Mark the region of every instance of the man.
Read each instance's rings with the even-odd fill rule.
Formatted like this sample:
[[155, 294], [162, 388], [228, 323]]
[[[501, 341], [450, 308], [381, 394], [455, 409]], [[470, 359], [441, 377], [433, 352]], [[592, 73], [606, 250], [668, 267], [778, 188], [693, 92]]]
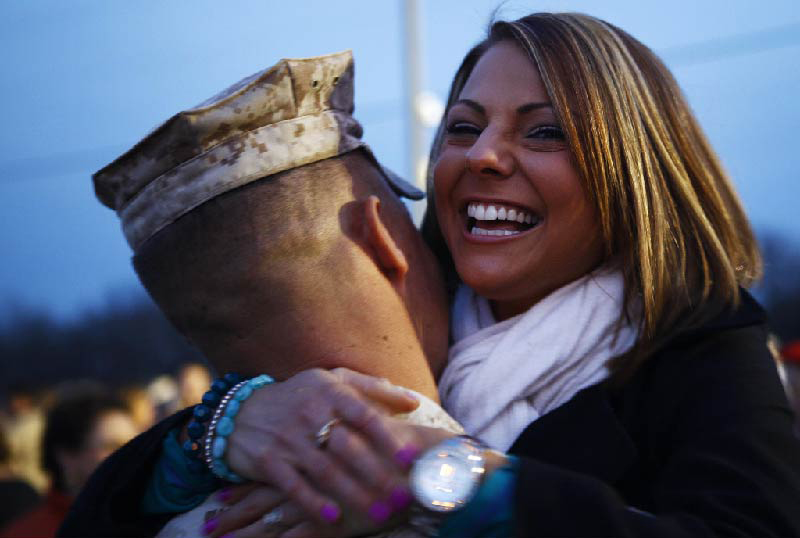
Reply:
[[[94, 176], [97, 197], [118, 212], [126, 236], [134, 251], [134, 265], [143, 284], [175, 326], [197, 345], [219, 371], [237, 371], [248, 376], [266, 372], [280, 381], [309, 368], [343, 367], [390, 380], [437, 401], [434, 377], [442, 368], [447, 352], [447, 306], [437, 264], [421, 240], [397, 194], [417, 199], [423, 194], [381, 167], [361, 139], [361, 128], [353, 118], [353, 67], [350, 52], [303, 60], [286, 60], [237, 84], [194, 109], [177, 114], [129, 151]], [[154, 533], [173, 513], [144, 513], [141, 508], [165, 436], [188, 420], [185, 412], [162, 423], [115, 455], [91, 480], [62, 530], [62, 535], [121, 536]], [[439, 408], [429, 418], [456, 428]]]

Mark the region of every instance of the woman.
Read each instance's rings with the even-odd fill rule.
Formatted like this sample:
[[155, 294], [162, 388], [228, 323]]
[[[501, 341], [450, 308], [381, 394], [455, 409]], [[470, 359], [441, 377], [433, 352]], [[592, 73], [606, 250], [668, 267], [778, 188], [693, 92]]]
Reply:
[[[713, 536], [800, 536], [800, 447], [792, 432], [792, 419], [768, 350], [763, 312], [743, 288], [760, 274], [761, 263], [755, 240], [736, 194], [668, 70], [651, 51], [622, 30], [597, 19], [577, 14], [534, 14], [515, 21], [494, 23], [487, 38], [468, 53], [454, 79], [443, 121], [431, 152], [433, 201], [422, 230], [449, 271], [455, 290], [453, 332], [455, 343], [439, 386], [445, 408], [471, 432], [509, 455], [487, 451], [487, 468], [476, 498], [444, 522], [444, 535], [510, 533], [520, 536]], [[325, 483], [332, 498], [347, 496], [344, 485], [330, 469], [339, 461], [360, 456], [348, 450], [363, 436], [392, 466], [396, 455], [420, 454], [452, 435], [406, 425], [387, 418], [332, 431], [340, 440], [325, 451], [331, 464], [305, 471], [312, 483]], [[269, 470], [282, 464], [281, 451], [259, 462], [231, 452], [233, 468], [250, 477], [269, 477], [317, 520], [316, 509], [327, 499], [294, 476], [280, 478]], [[294, 453], [319, 449], [306, 432], [298, 432]], [[347, 404], [345, 397], [329, 402], [330, 418], [346, 418], [338, 411]], [[327, 532], [324, 524], [301, 523], [292, 532]], [[239, 443], [271, 440], [249, 436], [244, 426]], [[265, 512], [278, 502], [272, 497], [261, 506]]]

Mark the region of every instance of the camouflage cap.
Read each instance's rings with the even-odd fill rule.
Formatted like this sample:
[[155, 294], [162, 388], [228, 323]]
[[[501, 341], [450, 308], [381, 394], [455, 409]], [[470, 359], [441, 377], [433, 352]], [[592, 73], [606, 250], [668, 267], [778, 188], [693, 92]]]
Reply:
[[[179, 112], [114, 161], [93, 175], [96, 195], [103, 204], [117, 211], [127, 240], [135, 251], [151, 236], [197, 206], [221, 194], [266, 176], [363, 148], [373, 156], [361, 138], [362, 128], [353, 117], [353, 63], [351, 51], [304, 59], [284, 59], [272, 67], [244, 79], [192, 109]], [[387, 181], [398, 194], [413, 199], [422, 199], [424, 193], [378, 164]]]

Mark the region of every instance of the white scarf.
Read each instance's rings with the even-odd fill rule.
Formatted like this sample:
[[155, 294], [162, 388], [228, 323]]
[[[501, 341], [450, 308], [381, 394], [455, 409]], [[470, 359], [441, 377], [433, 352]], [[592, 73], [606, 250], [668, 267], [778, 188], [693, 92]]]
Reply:
[[624, 283], [621, 273], [598, 270], [556, 290], [523, 313], [499, 323], [495, 323], [488, 301], [463, 284], [456, 292], [452, 315], [452, 332], [455, 342], [449, 353], [448, 363], [439, 382], [439, 391], [443, 406], [469, 432], [496, 448], [506, 451], [528, 424], [568, 401], [583, 388], [601, 381], [608, 376], [607, 360], [628, 350], [635, 342], [638, 330], [629, 324], [617, 329], [617, 322], [623, 307]]

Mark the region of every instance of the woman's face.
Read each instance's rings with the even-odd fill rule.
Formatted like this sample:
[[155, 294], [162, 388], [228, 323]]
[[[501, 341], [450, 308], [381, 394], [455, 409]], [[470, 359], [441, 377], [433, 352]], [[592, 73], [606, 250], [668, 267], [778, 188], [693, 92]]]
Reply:
[[492, 300], [495, 314], [501, 320], [526, 310], [547, 294], [592, 270], [602, 259], [603, 245], [599, 220], [571, 161], [570, 152], [538, 72], [526, 54], [514, 42], [504, 41], [491, 47], [478, 61], [456, 102], [447, 112], [445, 138], [434, 171], [435, 197], [438, 219], [460, 277], [478, 293]]

